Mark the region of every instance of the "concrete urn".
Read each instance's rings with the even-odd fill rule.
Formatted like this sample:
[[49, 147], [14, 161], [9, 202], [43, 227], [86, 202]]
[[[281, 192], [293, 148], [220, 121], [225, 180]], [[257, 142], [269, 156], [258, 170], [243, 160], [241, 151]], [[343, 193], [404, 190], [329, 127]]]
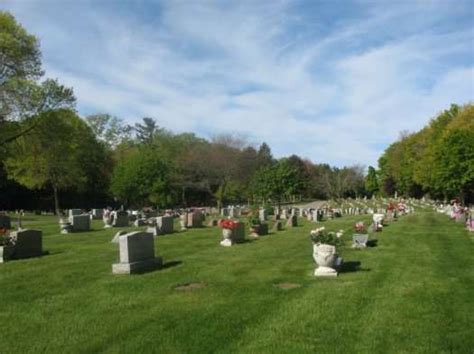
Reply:
[[336, 247], [331, 245], [325, 244], [313, 244], [313, 258], [318, 266], [315, 271], [315, 276], [337, 276], [336, 267], [340, 266], [341, 260], [336, 251]]
[[223, 246], [227, 247], [232, 246], [232, 239], [233, 231], [232, 229], [224, 228], [222, 230], [222, 240], [220, 244]]

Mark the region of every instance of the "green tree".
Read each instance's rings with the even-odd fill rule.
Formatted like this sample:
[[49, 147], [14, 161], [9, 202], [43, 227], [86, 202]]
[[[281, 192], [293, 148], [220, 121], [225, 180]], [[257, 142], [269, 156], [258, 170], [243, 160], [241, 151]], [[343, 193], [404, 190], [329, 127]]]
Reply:
[[37, 125], [35, 129], [17, 139], [15, 143], [10, 146], [10, 157], [4, 162], [9, 177], [30, 189], [38, 189], [49, 187], [53, 190], [56, 214], [60, 215], [59, 192], [68, 188], [82, 188], [88, 180], [86, 172], [90, 165], [91, 156], [94, 152], [99, 147], [91, 130], [73, 111], [65, 109], [43, 113], [37, 119]]
[[[46, 80], [41, 83], [36, 82], [42, 75], [39, 45], [37, 38], [29, 34], [22, 26], [18, 24], [12, 15], [6, 12], [0, 12], [0, 148], [11, 142], [35, 128], [38, 122], [35, 118], [40, 113], [61, 108], [70, 108], [74, 106], [75, 99], [72, 90], [61, 85], [55, 80]], [[23, 121], [20, 125], [11, 121]]]
[[111, 191], [113, 195], [121, 200], [125, 205], [137, 207], [142, 206], [145, 204], [154, 205], [165, 206], [169, 204], [170, 185], [169, 172], [169, 166], [167, 162], [161, 158], [158, 151], [145, 147], [138, 147], [128, 151], [127, 155], [116, 164], [111, 181]]
[[302, 182], [298, 177], [298, 171], [290, 165], [288, 159], [282, 159], [273, 165], [261, 168], [256, 173], [254, 185], [255, 194], [261, 196], [263, 203], [267, 202], [270, 198], [275, 201], [279, 207], [286, 196], [294, 195], [301, 187]]
[[155, 136], [160, 130], [156, 122], [153, 118], [147, 117], [142, 118], [143, 123], [136, 123], [135, 125], [136, 137], [139, 143], [146, 144], [151, 144]]
[[131, 139], [131, 135], [133, 128], [129, 125], [125, 124], [122, 120], [114, 116], [107, 114], [97, 114], [93, 115], [86, 116], [86, 122], [91, 128], [98, 140], [102, 141], [110, 148], [116, 147], [116, 146], [125, 141], [129, 141]]
[[270, 147], [264, 141], [260, 146], [257, 153], [257, 160], [259, 167], [264, 167], [272, 165], [274, 162]]
[[374, 167], [370, 166], [368, 168], [368, 173], [365, 179], [365, 188], [366, 190], [369, 194], [371, 196], [377, 193], [379, 189], [377, 174], [377, 173]]

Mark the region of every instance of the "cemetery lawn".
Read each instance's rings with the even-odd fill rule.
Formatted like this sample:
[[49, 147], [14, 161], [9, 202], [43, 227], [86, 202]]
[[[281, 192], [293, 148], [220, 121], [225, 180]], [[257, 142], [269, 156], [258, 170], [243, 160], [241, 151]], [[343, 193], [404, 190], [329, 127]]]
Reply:
[[[474, 239], [462, 226], [442, 215], [429, 212], [419, 212], [392, 223], [381, 232], [371, 236], [378, 245], [361, 251], [350, 249], [352, 223], [361, 220], [369, 221], [369, 216], [343, 218], [322, 223], [330, 230], [345, 229], [346, 246], [340, 251], [346, 263], [342, 273], [335, 279], [315, 278], [309, 231], [316, 226], [300, 219], [302, 226], [229, 248], [219, 246], [221, 230], [217, 228], [196, 229], [159, 237], [155, 242], [156, 254], [164, 257], [165, 269], [144, 274], [129, 276], [112, 275], [110, 266], [118, 260], [118, 245], [109, 243], [117, 229], [102, 230], [102, 222], [93, 221], [93, 232], [60, 236], [55, 218], [44, 216], [32, 216], [28, 227], [44, 230], [43, 246], [50, 254], [41, 258], [13, 261], [0, 265], [0, 353], [72, 353], [115, 352], [128, 353], [354, 353], [474, 353]], [[203, 287], [189, 290], [176, 290], [175, 286], [197, 282]], [[275, 285], [283, 283], [298, 284], [297, 288], [281, 289]]]

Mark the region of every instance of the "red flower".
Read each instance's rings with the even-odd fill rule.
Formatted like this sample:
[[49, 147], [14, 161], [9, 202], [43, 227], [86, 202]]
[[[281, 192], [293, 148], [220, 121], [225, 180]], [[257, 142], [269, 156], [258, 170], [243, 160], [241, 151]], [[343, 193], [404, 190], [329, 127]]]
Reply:
[[232, 230], [237, 228], [238, 226], [238, 222], [235, 221], [230, 219], [224, 219], [219, 222], [219, 226], [224, 229], [230, 229]]

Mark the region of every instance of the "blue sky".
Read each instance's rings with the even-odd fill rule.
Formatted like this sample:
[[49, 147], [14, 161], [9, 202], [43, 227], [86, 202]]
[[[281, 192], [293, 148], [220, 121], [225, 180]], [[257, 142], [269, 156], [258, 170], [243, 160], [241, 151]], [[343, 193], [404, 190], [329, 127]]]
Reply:
[[440, 111], [455, 103], [463, 104], [474, 101], [474, 1], [425, 0], [373, 1], [167, 1], [3, 0], [1, 8], [10, 11], [29, 31], [40, 38], [46, 76], [58, 78], [65, 84], [74, 87], [79, 114], [111, 113], [133, 124], [144, 116], [155, 117], [160, 125], [175, 132], [191, 131], [208, 138], [221, 133], [234, 133], [245, 137], [252, 143], [268, 142], [277, 157], [297, 154], [318, 163], [328, 163], [339, 166], [355, 164], [373, 165], [386, 146], [398, 138], [400, 131], [417, 131]]

